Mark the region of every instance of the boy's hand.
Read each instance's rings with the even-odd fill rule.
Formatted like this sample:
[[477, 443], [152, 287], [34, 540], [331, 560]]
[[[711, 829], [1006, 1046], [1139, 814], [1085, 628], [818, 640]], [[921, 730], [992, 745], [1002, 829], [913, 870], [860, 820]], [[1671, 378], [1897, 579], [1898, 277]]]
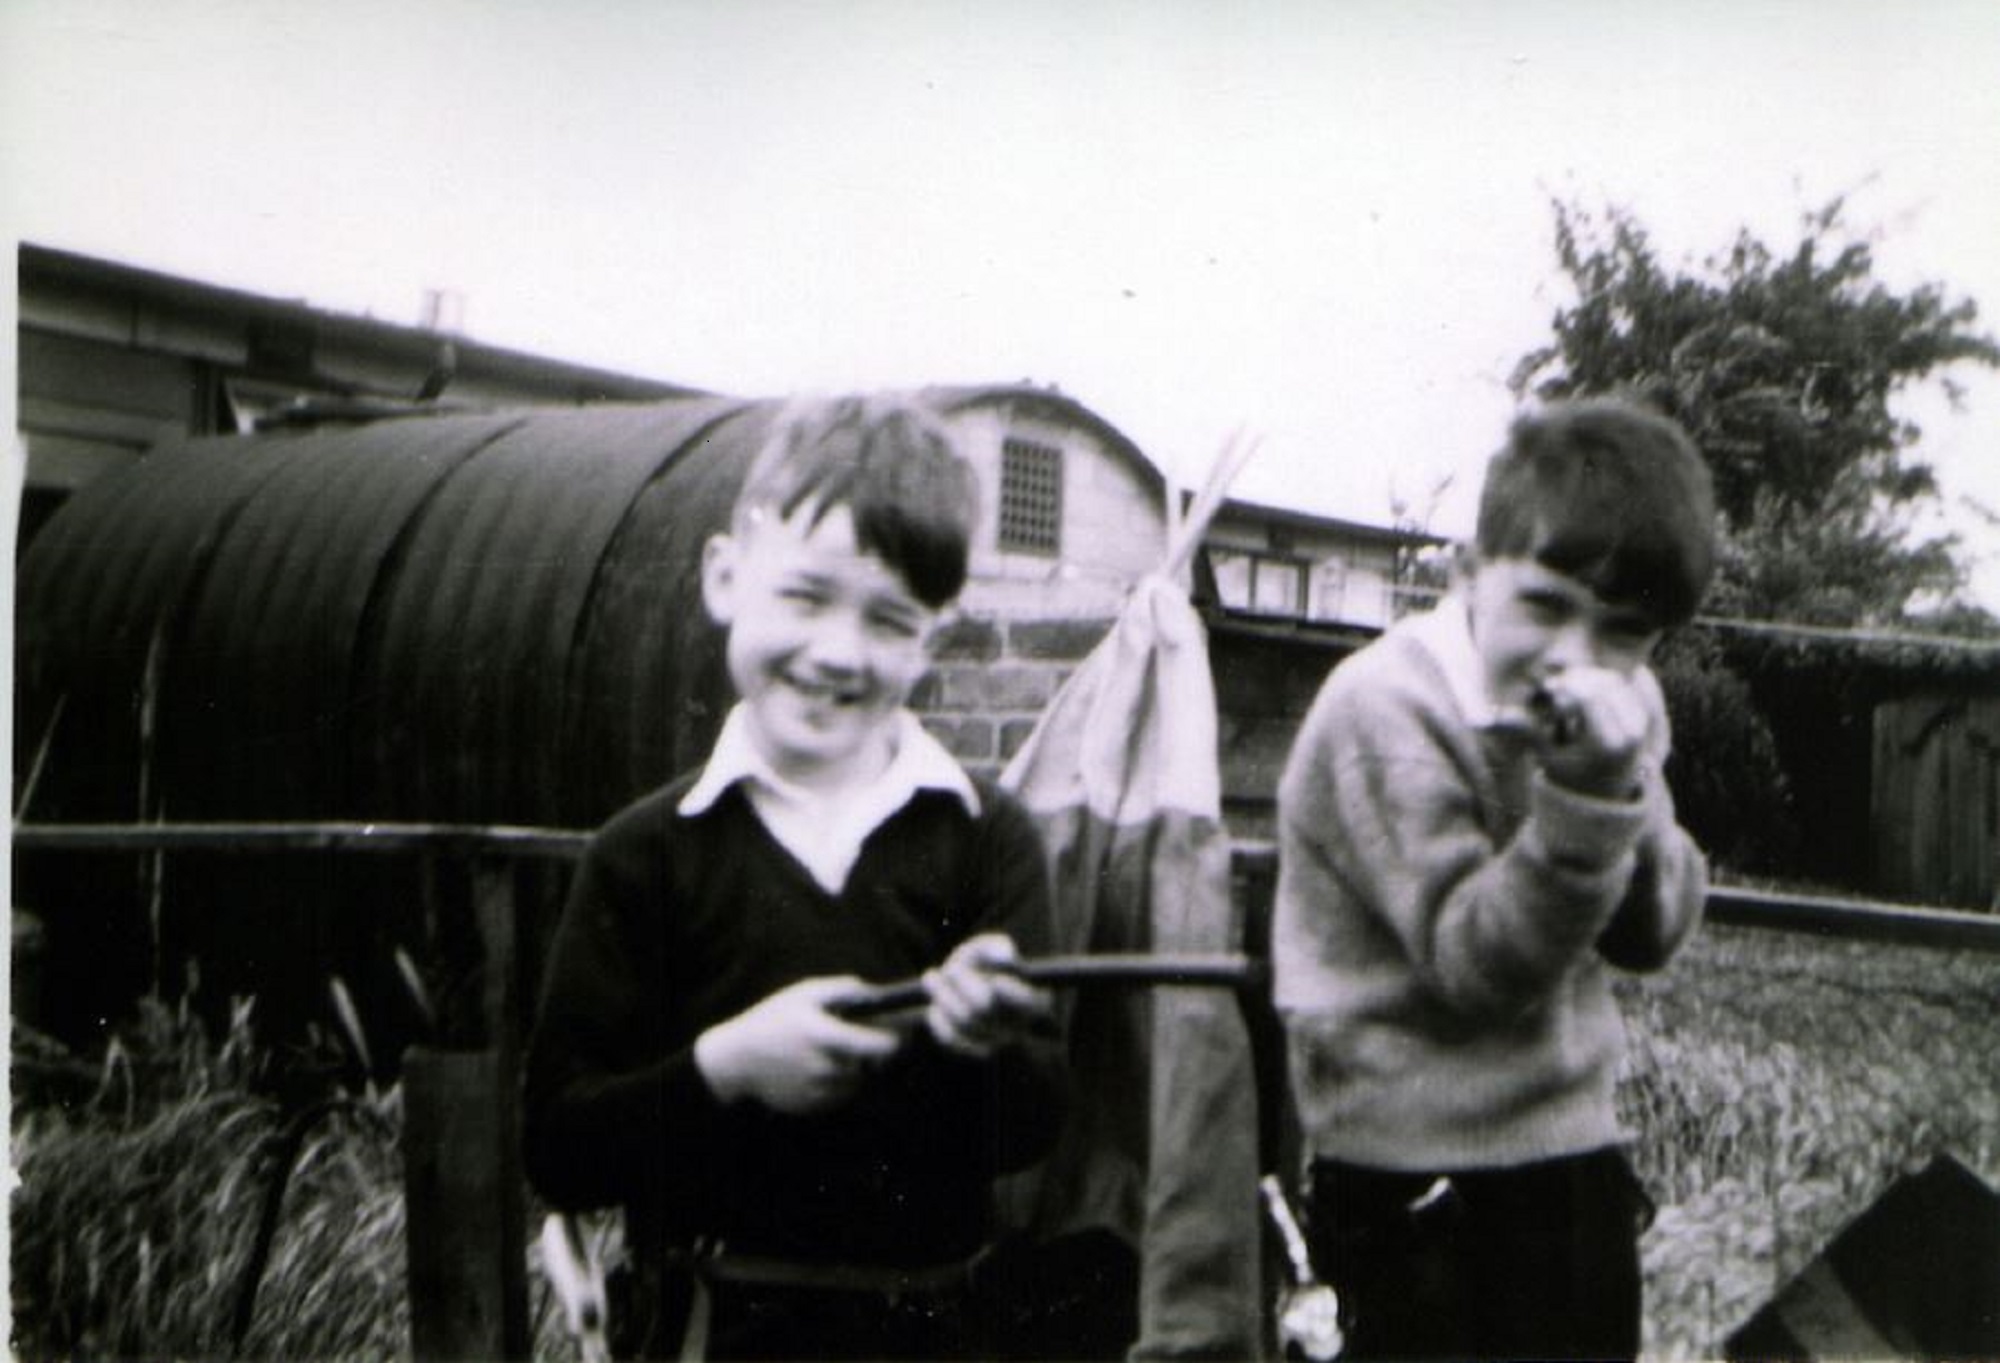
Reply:
[[949, 1050], [976, 1058], [986, 1058], [1007, 1043], [1048, 1028], [1053, 1018], [1050, 992], [1023, 979], [1009, 969], [1019, 956], [1012, 939], [1000, 934], [982, 934], [960, 944], [942, 965], [925, 973], [923, 981], [930, 998], [925, 1020], [933, 1036]]
[[870, 1070], [892, 1056], [902, 1043], [898, 1033], [841, 1019], [826, 1006], [857, 988], [861, 982], [851, 977], [805, 979], [776, 992], [737, 1015], [706, 1030], [693, 1047], [696, 1064], [717, 1096], [726, 1102], [749, 1098], [782, 1113], [801, 1115], [829, 1108], [851, 1096]]
[[1549, 679], [1543, 686], [1550, 721], [1541, 727], [1536, 743], [1544, 770], [1551, 780], [1568, 789], [1606, 799], [1632, 799], [1638, 790], [1640, 765], [1651, 719], [1641, 688], [1631, 676], [1603, 667], [1570, 668]]

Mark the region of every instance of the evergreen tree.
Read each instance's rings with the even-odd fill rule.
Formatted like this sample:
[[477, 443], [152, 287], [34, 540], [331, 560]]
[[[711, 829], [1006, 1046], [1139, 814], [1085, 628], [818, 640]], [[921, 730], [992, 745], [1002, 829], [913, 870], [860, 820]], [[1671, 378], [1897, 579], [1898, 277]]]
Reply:
[[1959, 599], [1966, 578], [1954, 537], [1922, 534], [1917, 516], [1939, 498], [1934, 472], [1916, 453], [1921, 430], [1890, 411], [1894, 396], [1935, 376], [1955, 405], [1961, 393], [1947, 370], [1965, 362], [2000, 367], [2000, 346], [1975, 328], [1977, 307], [1932, 283], [1898, 294], [1875, 277], [1872, 248], [1847, 230], [1839, 199], [1806, 216], [1798, 245], [1781, 254], [1743, 230], [1726, 253], [1690, 268], [1663, 266], [1644, 228], [1624, 210], [1612, 208], [1600, 218], [1559, 200], [1554, 206], [1557, 259], [1578, 297], [1553, 317], [1553, 341], [1523, 357], [1509, 381], [1517, 396], [1553, 398], [1622, 391], [1645, 398], [1681, 421], [1700, 446], [1715, 476], [1726, 543], [1711, 610], [1728, 613], [1837, 625], [1930, 623], [2000, 632], [2000, 621]]

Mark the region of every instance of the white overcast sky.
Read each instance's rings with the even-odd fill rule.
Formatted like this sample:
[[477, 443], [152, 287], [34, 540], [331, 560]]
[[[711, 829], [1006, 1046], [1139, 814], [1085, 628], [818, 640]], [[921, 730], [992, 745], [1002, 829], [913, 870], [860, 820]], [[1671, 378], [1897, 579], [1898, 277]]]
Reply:
[[[465, 331], [481, 341], [744, 395], [958, 381], [1053, 382], [1112, 420], [1181, 481], [1196, 481], [1228, 431], [1245, 424], [1267, 438], [1238, 495], [1372, 521], [1452, 475], [1434, 528], [1463, 534], [1480, 469], [1514, 407], [1503, 380], [1564, 298], [1552, 264], [1550, 197], [1628, 207], [1670, 262], [1719, 251], [1742, 225], [1787, 246], [1803, 211], [1848, 192], [1853, 223], [1877, 231], [1880, 273], [1898, 288], [1933, 279], [1984, 304], [1983, 326], [2000, 332], [2000, 7], [1987, 0], [1611, 3], [1582, 0], [1342, 3], [615, 3], [3, 0], [0, 4], [0, 223], [15, 238], [410, 324], [430, 287], [463, 294]], [[2000, 609], [2000, 530], [1965, 510], [1965, 497], [2000, 509], [2000, 380], [1974, 373], [1964, 415], [1918, 410], [1962, 531], [1982, 558], [1980, 597]]]

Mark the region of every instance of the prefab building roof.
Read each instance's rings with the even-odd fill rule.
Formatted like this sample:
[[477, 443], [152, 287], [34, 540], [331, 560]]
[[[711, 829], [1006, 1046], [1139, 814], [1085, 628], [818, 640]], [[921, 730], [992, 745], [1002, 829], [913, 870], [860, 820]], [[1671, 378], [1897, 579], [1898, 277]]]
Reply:
[[[698, 604], [701, 548], [726, 520], [746, 471], [782, 402], [694, 396], [656, 403], [400, 417], [365, 424], [176, 440], [77, 490], [26, 548], [17, 574], [16, 810], [21, 823], [361, 821], [590, 827], [702, 757], [731, 701], [719, 635]], [[250, 990], [282, 1000], [323, 994], [328, 971], [380, 999], [394, 993], [391, 953], [406, 938], [413, 883], [348, 862], [183, 856], [167, 865], [165, 896], [130, 855], [23, 851], [16, 859], [16, 903], [47, 914], [50, 1029], [72, 1035], [118, 1013], [168, 961], [206, 953], [203, 979], [219, 999]], [[1150, 471], [1124, 438], [1067, 397], [999, 385], [928, 394], [947, 415], [1020, 405], [1063, 419]]]
[[[409, 819], [588, 826], [701, 756], [728, 704], [718, 638], [697, 604], [700, 548], [724, 523], [745, 471], [780, 406], [778, 401], [706, 397], [636, 405], [412, 417], [303, 431], [177, 441], [78, 491], [29, 547], [19, 570], [17, 806], [28, 820]], [[949, 413], [998, 404], [1057, 413], [1157, 481], [1158, 475], [1121, 434], [1076, 402], [1047, 390], [997, 386], [931, 390], [925, 398]]]

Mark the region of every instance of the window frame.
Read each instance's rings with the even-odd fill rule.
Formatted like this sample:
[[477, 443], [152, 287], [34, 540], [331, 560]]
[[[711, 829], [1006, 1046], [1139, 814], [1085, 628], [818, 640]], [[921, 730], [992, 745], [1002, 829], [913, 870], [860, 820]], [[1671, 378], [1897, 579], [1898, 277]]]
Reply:
[[[1313, 563], [1303, 556], [1229, 545], [1213, 545], [1209, 547], [1210, 568], [1216, 580], [1218, 599], [1224, 609], [1265, 618], [1306, 620], [1311, 618]], [[1293, 582], [1293, 605], [1288, 609], [1275, 609], [1260, 604], [1260, 583], [1268, 576], [1281, 573]], [[1241, 603], [1228, 601], [1223, 584], [1225, 562], [1235, 560], [1246, 565], [1249, 570]]]
[[994, 542], [999, 552], [1049, 558], [1061, 557], [1067, 460], [1065, 448], [1059, 443], [1010, 433], [1002, 436]]

